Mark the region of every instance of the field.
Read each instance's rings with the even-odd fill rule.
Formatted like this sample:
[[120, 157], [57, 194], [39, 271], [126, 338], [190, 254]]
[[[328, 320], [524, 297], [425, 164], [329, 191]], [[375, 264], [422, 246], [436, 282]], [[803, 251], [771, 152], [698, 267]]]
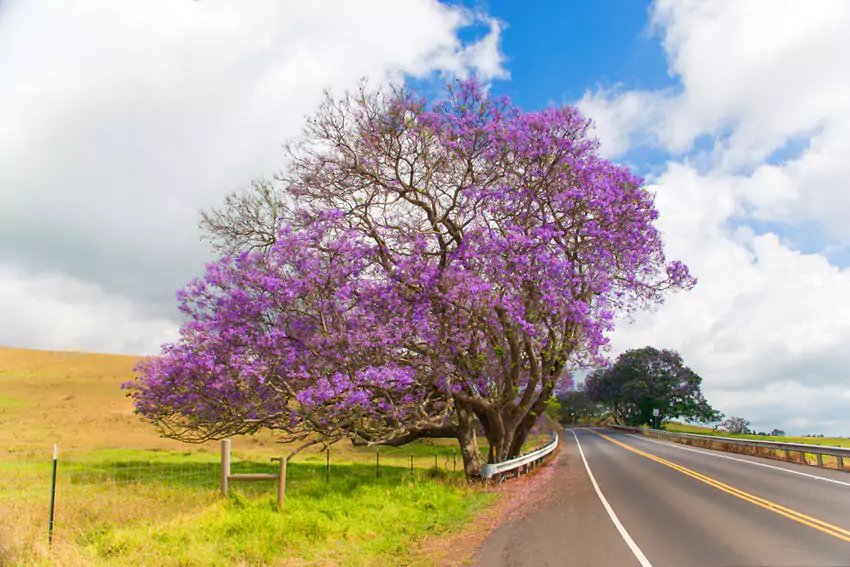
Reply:
[[[286, 505], [278, 512], [273, 482], [233, 483], [231, 498], [219, 496], [219, 444], [189, 445], [158, 437], [156, 430], [133, 414], [131, 405], [118, 386], [132, 375], [134, 357], [0, 348], [0, 564], [122, 565], [271, 564], [323, 565], [430, 564], [421, 544], [429, 537], [456, 531], [497, 497], [464, 483], [455, 443], [419, 443], [397, 448], [366, 449], [337, 444], [328, 454], [306, 450], [289, 464]], [[232, 472], [274, 472], [270, 457], [289, 452], [268, 434], [253, 438], [234, 438]], [[60, 444], [54, 545], [48, 551], [47, 538], [52, 449], [54, 441]]]

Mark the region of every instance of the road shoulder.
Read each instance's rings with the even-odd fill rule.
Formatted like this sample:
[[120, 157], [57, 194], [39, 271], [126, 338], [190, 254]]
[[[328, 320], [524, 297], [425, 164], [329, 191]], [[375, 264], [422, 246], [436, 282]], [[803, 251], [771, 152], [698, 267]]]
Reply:
[[598, 498], [588, 477], [573, 438], [565, 435], [560, 448], [559, 457], [551, 466], [551, 478], [532, 505], [527, 504], [509, 516], [488, 536], [472, 559], [471, 564], [490, 567], [531, 565], [542, 566], [630, 565], [635, 564], [634, 556], [616, 530]]
[[426, 539], [419, 547], [415, 555], [420, 559], [414, 564], [418, 566], [435, 565], [456, 567], [476, 564], [473, 557], [488, 537], [506, 521], [523, 518], [526, 510], [535, 508], [541, 500], [545, 500], [563, 452], [563, 445], [553, 456], [530, 474], [482, 489], [499, 495], [497, 502], [483, 509], [467, 527], [456, 533]]

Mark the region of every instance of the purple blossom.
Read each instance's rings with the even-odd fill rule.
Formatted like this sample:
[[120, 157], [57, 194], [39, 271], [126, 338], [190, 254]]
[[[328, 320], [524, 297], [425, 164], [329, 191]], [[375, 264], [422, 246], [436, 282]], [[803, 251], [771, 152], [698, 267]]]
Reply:
[[[285, 190], [296, 206], [284, 215], [276, 242], [268, 248], [222, 257], [177, 294], [180, 309], [188, 318], [179, 340], [139, 366], [139, 378], [129, 386], [139, 412], [178, 437], [203, 439], [272, 427], [288, 439], [310, 434], [368, 442], [388, 441], [434, 428], [462, 427], [459, 414], [475, 416], [502, 457], [515, 452], [526, 417], [536, 419], [549, 397], [572, 382], [572, 370], [600, 362], [617, 317], [661, 301], [670, 288], [690, 288], [695, 282], [682, 262], [666, 262], [653, 197], [635, 174], [598, 156], [596, 141], [588, 136], [589, 122], [571, 107], [523, 113], [506, 99], [490, 97], [475, 82], [459, 82], [440, 103], [429, 104], [402, 90], [388, 95], [363, 93], [340, 101], [329, 100], [308, 124], [303, 142], [291, 147]], [[498, 418], [515, 430], [508, 435], [489, 426]]]

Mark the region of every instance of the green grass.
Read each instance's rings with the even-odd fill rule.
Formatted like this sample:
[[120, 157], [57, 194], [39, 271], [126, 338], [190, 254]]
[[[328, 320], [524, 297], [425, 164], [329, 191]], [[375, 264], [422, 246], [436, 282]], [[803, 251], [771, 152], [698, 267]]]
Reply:
[[9, 396], [0, 395], [0, 411], [16, 409], [24, 407], [25, 404], [22, 400]]
[[493, 497], [425, 474], [411, 475], [402, 469], [388, 467], [380, 479], [374, 479], [374, 470], [363, 465], [335, 466], [330, 484], [317, 478], [304, 479], [305, 467], [293, 467], [293, 477], [300, 477], [297, 487], [290, 490], [283, 512], [278, 511], [275, 500], [269, 496], [250, 499], [237, 495], [194, 514], [169, 522], [108, 531], [95, 537], [86, 549], [94, 560], [125, 564], [188, 565], [270, 564], [281, 560], [352, 565], [407, 564], [413, 559], [411, 544], [427, 534], [440, 534], [460, 525]]
[[[458, 529], [495, 496], [465, 484], [460, 471], [433, 468], [433, 446], [405, 446], [404, 466], [390, 465], [394, 455], [383, 455], [378, 477], [374, 460], [353, 459], [332, 461], [327, 481], [325, 463], [309, 457], [287, 465], [287, 500], [283, 511], [277, 511], [275, 482], [231, 482], [231, 498], [218, 497], [220, 467], [214, 454], [202, 452], [99, 450], [61, 456], [54, 547], [49, 557], [44, 542], [51, 461], [36, 462], [0, 460], [0, 564], [58, 562], [62, 564], [177, 565], [273, 564], [283, 562], [306, 562], [310, 564], [381, 565], [405, 565], [417, 558], [417, 544], [426, 537]], [[266, 459], [233, 457], [232, 472], [276, 472], [277, 466]], [[440, 455], [450, 454], [448, 446], [438, 448], [438, 463], [443, 466]], [[418, 453], [412, 473], [409, 467], [410, 453]]]

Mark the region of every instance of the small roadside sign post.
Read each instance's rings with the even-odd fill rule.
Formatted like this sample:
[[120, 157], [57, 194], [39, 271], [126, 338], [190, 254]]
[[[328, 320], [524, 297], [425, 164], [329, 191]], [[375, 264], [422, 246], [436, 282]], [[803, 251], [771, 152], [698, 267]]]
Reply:
[[54, 526], [54, 513], [55, 503], [56, 485], [58, 456], [58, 443], [55, 443], [53, 453], [52, 471], [51, 492], [49, 514], [48, 546], [52, 547], [53, 532]]
[[652, 413], [653, 417], [653, 421], [655, 422], [655, 428], [658, 429], [660, 424], [659, 425], [660, 409], [658, 408], [654, 408]]

